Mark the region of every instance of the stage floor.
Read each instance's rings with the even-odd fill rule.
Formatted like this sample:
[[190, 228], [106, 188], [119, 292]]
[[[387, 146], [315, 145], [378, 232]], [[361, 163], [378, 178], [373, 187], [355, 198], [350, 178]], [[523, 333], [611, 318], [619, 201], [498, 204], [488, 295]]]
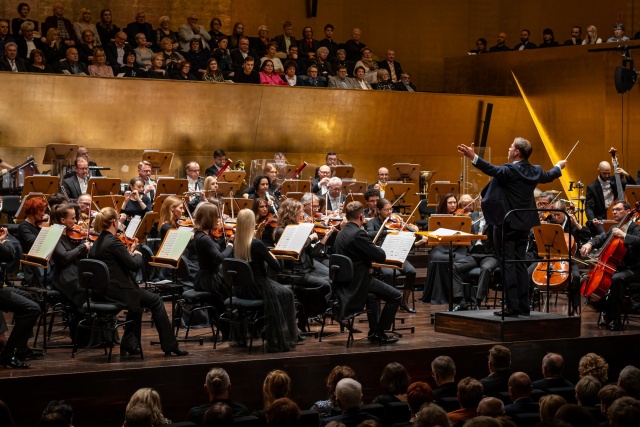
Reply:
[[[310, 337], [293, 351], [286, 353], [266, 353], [257, 340], [252, 355], [242, 348], [231, 348], [223, 342], [214, 351], [209, 329], [192, 330], [191, 337], [203, 334], [205, 344], [185, 343], [180, 346], [191, 353], [186, 358], [165, 357], [160, 348], [148, 344], [158, 336], [148, 322], [143, 325], [144, 360], [131, 356], [124, 358], [115, 355], [110, 364], [100, 349], [86, 351], [71, 359], [71, 349], [49, 349], [44, 359], [30, 362], [32, 368], [25, 370], [0, 369], [0, 398], [10, 404], [15, 415], [27, 425], [34, 425], [39, 412], [49, 400], [64, 399], [73, 404], [78, 416], [76, 425], [88, 425], [80, 421], [91, 415], [93, 426], [110, 425], [122, 421], [127, 399], [138, 387], [151, 386], [160, 391], [167, 416], [174, 421], [182, 421], [189, 407], [206, 402], [207, 398], [202, 389], [206, 373], [212, 366], [223, 366], [230, 374], [233, 387], [233, 397], [254, 409], [261, 408], [261, 384], [266, 373], [273, 369], [287, 369], [293, 380], [293, 397], [304, 409], [325, 396], [324, 380], [332, 367], [338, 364], [347, 364], [355, 369], [362, 383], [366, 404], [378, 393], [378, 381], [381, 370], [389, 362], [396, 361], [406, 366], [414, 380], [432, 381], [429, 366], [434, 357], [444, 353], [453, 357], [457, 365], [457, 379], [469, 376], [480, 378], [487, 375], [486, 354], [495, 341], [437, 332], [431, 322], [431, 313], [446, 311], [447, 307], [416, 303], [417, 315], [399, 312], [398, 316], [405, 318], [405, 326], [415, 326], [415, 334], [404, 331], [399, 343], [385, 346], [369, 343], [362, 334], [356, 334], [356, 343], [346, 349], [346, 332], [325, 338], [322, 342]], [[609, 363], [612, 379], [626, 364], [639, 362], [627, 349], [637, 347], [640, 327], [632, 322], [623, 332], [612, 332], [596, 325], [598, 314], [588, 307], [581, 316], [580, 337], [567, 339], [526, 340], [504, 343], [512, 352], [514, 370], [524, 370], [536, 380], [539, 376], [541, 359], [549, 350], [565, 355], [567, 378], [577, 380], [577, 360], [589, 350], [603, 355]], [[551, 312], [562, 316], [566, 311], [566, 298], [561, 295], [557, 305], [551, 304]], [[53, 334], [68, 343], [63, 331]], [[338, 331], [337, 325], [330, 325], [327, 331]], [[358, 327], [366, 332], [366, 322]], [[97, 424], [94, 415], [101, 413]], [[312, 325], [312, 330], [319, 330], [319, 326]]]

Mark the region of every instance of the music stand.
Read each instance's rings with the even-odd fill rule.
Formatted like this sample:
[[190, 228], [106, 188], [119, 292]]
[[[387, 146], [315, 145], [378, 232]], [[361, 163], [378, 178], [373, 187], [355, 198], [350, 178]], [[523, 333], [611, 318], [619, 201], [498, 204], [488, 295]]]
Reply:
[[336, 165], [334, 166], [330, 166], [331, 171], [332, 173], [332, 177], [347, 178], [353, 178], [354, 173], [356, 168], [350, 165]]
[[59, 143], [57, 144], [48, 144], [45, 148], [45, 152], [43, 160], [43, 164], [50, 164], [55, 165], [57, 174], [62, 181], [66, 172], [66, 168], [62, 167], [75, 162], [77, 154], [78, 145], [74, 144]]
[[626, 200], [627, 200], [632, 207], [636, 204], [635, 203], [640, 201], [640, 185], [627, 185], [624, 191], [624, 195]]
[[34, 198], [43, 198], [46, 202], [46, 198], [50, 194], [45, 194], [38, 192], [33, 192], [23, 196], [22, 200], [15, 214], [14, 218], [16, 223], [21, 222], [25, 219], [26, 215], [25, 211], [22, 209], [27, 201]]
[[349, 192], [354, 193], [364, 193], [368, 189], [368, 185], [366, 181], [359, 181], [351, 179], [342, 179], [342, 194], [349, 194]]
[[125, 197], [121, 195], [107, 195], [103, 196], [93, 196], [92, 201], [96, 207], [100, 210], [106, 207], [111, 207], [115, 209], [117, 213], [120, 213], [125, 200]]
[[157, 183], [156, 188], [156, 194], [182, 195], [188, 191], [188, 179], [160, 178]]
[[[539, 258], [543, 258], [548, 261], [568, 261], [568, 271], [559, 271], [553, 270], [552, 262], [546, 262], [546, 276], [547, 280], [546, 287], [546, 312], [549, 313], [550, 280], [553, 273], [568, 273], [568, 280], [571, 280], [571, 258], [569, 253], [569, 249], [565, 240], [565, 234], [561, 225], [557, 224], [551, 224], [547, 223], [536, 226], [532, 229], [536, 243], [538, 255]], [[569, 242], [573, 238], [569, 232]]]
[[189, 200], [189, 196], [187, 195], [167, 194], [163, 194], [165, 193], [157, 195], [154, 199], [153, 208], [153, 212], [159, 213], [160, 210], [165, 199], [169, 197], [170, 196], [174, 196], [182, 199], [186, 201], [187, 205]]
[[420, 164], [402, 163], [396, 163], [391, 166], [390, 171], [389, 180], [393, 181], [412, 182], [418, 182], [419, 178], [420, 168]]
[[56, 176], [42, 175], [33, 175], [25, 178], [24, 186], [22, 189], [21, 200], [29, 193], [41, 193], [47, 195], [58, 192], [60, 183], [60, 178]]
[[251, 209], [254, 201], [254, 199], [247, 199], [242, 197], [240, 198], [223, 197], [220, 202], [225, 204], [225, 206], [229, 206], [229, 208], [225, 210], [228, 215], [231, 211], [231, 206], [233, 202], [233, 208], [236, 216], [239, 211], [243, 209]]
[[366, 206], [366, 202], [365, 197], [363, 193], [348, 193], [344, 195], [346, 196], [345, 200], [345, 206], [352, 201], [356, 201], [360, 202], [363, 206]]
[[238, 190], [240, 186], [240, 184], [239, 183], [227, 182], [218, 182], [218, 188], [217, 193], [219, 196], [226, 197], [230, 197], [231, 193], [235, 195]]
[[305, 193], [301, 192], [300, 192], [290, 191], [292, 192], [287, 192], [285, 195], [286, 198], [291, 198], [300, 201], [302, 197]]
[[457, 196], [459, 194], [460, 186], [457, 182], [453, 183], [446, 181], [437, 181], [434, 183], [429, 185], [427, 199], [429, 205], [438, 205], [440, 201], [441, 197], [448, 193], [451, 193]]
[[399, 210], [401, 209], [403, 210], [407, 208], [410, 204], [405, 201], [408, 195], [415, 192], [416, 183], [412, 183], [394, 182], [388, 181], [385, 188], [385, 198], [393, 204], [396, 200], [402, 196], [402, 199], [395, 203]]
[[147, 161], [151, 164], [151, 168], [155, 170], [156, 181], [159, 174], [165, 175], [169, 173], [173, 157], [173, 152], [162, 152], [155, 150], [146, 150], [143, 152], [142, 159], [143, 161]]
[[151, 231], [154, 226], [157, 222], [159, 218], [159, 213], [155, 212], [146, 212], [139, 225], [135, 237], [138, 239], [139, 243], [145, 242], [147, 236]]
[[87, 189], [87, 193], [93, 196], [99, 196], [117, 194], [120, 192], [121, 179], [115, 178], [95, 177], [91, 177], [88, 182]]
[[310, 191], [310, 185], [311, 187], [310, 181], [303, 180], [299, 180], [287, 179], [282, 184], [280, 190], [281, 194], [286, 194], [290, 192], [297, 192], [306, 193]]
[[221, 174], [218, 178], [218, 182], [227, 182], [239, 184], [243, 183], [246, 176], [246, 171], [242, 170], [227, 170]]

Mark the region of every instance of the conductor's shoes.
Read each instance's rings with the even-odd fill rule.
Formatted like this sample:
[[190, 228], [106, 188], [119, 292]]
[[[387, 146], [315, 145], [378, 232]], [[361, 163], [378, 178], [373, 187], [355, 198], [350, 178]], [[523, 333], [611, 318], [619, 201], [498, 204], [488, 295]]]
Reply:
[[610, 330], [613, 331], [621, 331], [622, 329], [622, 325], [620, 321], [614, 321], [611, 323]]
[[11, 356], [13, 357], [7, 359], [3, 359], [0, 363], [6, 367], [8, 367], [16, 369], [25, 369], [29, 368], [29, 365], [22, 360], [15, 356]]
[[464, 311], [468, 310], [468, 308], [467, 304], [463, 302], [457, 305], [453, 308], [453, 311]]
[[384, 333], [379, 333], [375, 335], [377, 336], [375, 341], [379, 342], [381, 344], [391, 344], [395, 343], [400, 339], [396, 336], [391, 336], [387, 335]]
[[514, 310], [508, 309], [503, 310], [505, 311], [498, 311], [494, 312], [494, 315], [500, 317], [502, 317], [504, 313], [504, 318], [505, 317], [508, 317], [517, 318], [519, 313]]

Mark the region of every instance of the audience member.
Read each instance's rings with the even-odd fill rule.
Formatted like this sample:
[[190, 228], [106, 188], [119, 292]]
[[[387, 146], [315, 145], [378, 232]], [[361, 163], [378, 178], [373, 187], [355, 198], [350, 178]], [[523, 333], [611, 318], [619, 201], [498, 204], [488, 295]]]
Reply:
[[171, 74], [164, 64], [163, 53], [155, 53], [151, 55], [151, 67], [148, 69], [138, 67], [137, 63], [135, 60], [136, 55], [133, 51], [126, 54], [127, 59], [128, 63], [127, 66], [129, 66], [129, 56], [132, 55], [134, 56], [134, 62], [131, 66], [135, 67], [138, 70], [146, 75], [146, 77], [156, 79], [166, 79], [170, 78], [173, 74], [179, 72], [179, 64], [185, 62], [183, 59], [177, 62], [175, 67], [172, 67]]
[[242, 71], [235, 71], [232, 78], [235, 83], [244, 83], [261, 84], [261, 77], [259, 73], [254, 69], [254, 58], [251, 56], [247, 56], [244, 60], [243, 68]]
[[380, 61], [378, 63], [379, 67], [388, 71], [392, 81], [395, 83], [400, 81], [400, 77], [403, 72], [402, 67], [400, 63], [395, 61], [395, 51], [390, 49], [386, 53], [386, 60]]
[[325, 382], [325, 384], [328, 390], [328, 399], [315, 402], [311, 409], [320, 413], [321, 417], [330, 415], [332, 408], [337, 406], [335, 389], [339, 381], [345, 378], [349, 378], [357, 380], [357, 375], [349, 366], [338, 365], [331, 371]]
[[[80, 8], [80, 14], [77, 21], [73, 25], [74, 30], [76, 35], [78, 39], [82, 39], [84, 32], [88, 30], [91, 31], [98, 46], [103, 44], [100, 38], [96, 25], [91, 22], [91, 13], [90, 9], [86, 8]], [[109, 40], [104, 41], [109, 43]]]
[[313, 29], [309, 26], [305, 26], [302, 31], [302, 39], [298, 41], [298, 54], [301, 58], [310, 60], [315, 58], [317, 50], [320, 48], [319, 41], [313, 38]]
[[58, 74], [77, 74], [90, 75], [87, 66], [83, 63], [79, 61], [79, 55], [78, 50], [74, 47], [69, 47], [66, 52], [66, 61], [62, 61], [58, 63]]
[[479, 38], [476, 42], [476, 48], [475, 50], [471, 50], [467, 53], [471, 55], [477, 54], [481, 54], [488, 53], [487, 47], [487, 43], [486, 39], [482, 38]]
[[582, 41], [582, 45], [594, 44], [598, 44], [602, 43], [602, 39], [597, 36], [597, 28], [593, 25], [591, 25], [587, 27], [587, 37]]
[[64, 417], [61, 414], [55, 413], [53, 414], [43, 415], [39, 421], [38, 427], [74, 427], [70, 424], [68, 424]]
[[458, 385], [455, 381], [456, 368], [453, 359], [448, 356], [437, 356], [431, 363], [431, 367], [432, 375], [437, 386], [433, 391], [434, 399], [436, 400], [448, 397], [456, 397]]
[[248, 409], [243, 405], [230, 399], [231, 384], [229, 376], [225, 370], [221, 368], [213, 368], [208, 373], [206, 377], [205, 385], [204, 385], [209, 397], [208, 403], [191, 408], [187, 416], [187, 421], [191, 421], [197, 425], [201, 425], [203, 417], [209, 408], [216, 403], [223, 403], [230, 406], [235, 417], [249, 415]]
[[232, 62], [231, 66], [236, 75], [243, 70], [245, 62], [247, 57], [255, 58], [259, 58], [255, 52], [249, 48], [249, 38], [245, 36], [241, 36], [238, 42], [238, 47], [230, 52], [230, 57]]
[[530, 35], [530, 31], [527, 29], [523, 29], [521, 32], [520, 39], [520, 43], [515, 46], [512, 50], [516, 51], [517, 50], [533, 49], [537, 47], [535, 43], [534, 43], [529, 40]]
[[202, 74], [206, 72], [206, 64], [208, 59], [210, 55], [210, 51], [208, 49], [204, 49], [202, 45], [203, 40], [195, 37], [190, 41], [190, 49], [183, 54], [184, 58], [189, 62], [190, 62], [193, 73], [197, 80], [201, 80]]
[[26, 62], [24, 59], [17, 57], [18, 51], [17, 44], [13, 42], [10, 42], [5, 44], [4, 51], [4, 56], [0, 60], [0, 71], [15, 72], [26, 72], [27, 70]]
[[555, 424], [556, 426], [558, 421], [563, 421], [574, 427], [595, 427], [597, 424], [592, 414], [585, 408], [575, 404], [565, 404], [558, 409], [555, 416]]
[[470, 419], [464, 423], [464, 427], [500, 427], [503, 425], [499, 421], [492, 417], [484, 416], [477, 416], [477, 417]]
[[328, 59], [329, 50], [324, 47], [319, 47], [314, 58], [308, 62], [318, 67], [318, 71], [319, 75], [327, 79], [335, 74], [335, 73], [330, 61]]
[[259, 73], [260, 84], [267, 85], [288, 85], [278, 74], [274, 72], [274, 64], [271, 59], [267, 59], [262, 62], [261, 70]]
[[11, 35], [16, 36], [22, 35], [21, 31], [21, 27], [24, 22], [31, 22], [34, 24], [34, 28], [35, 32], [38, 32], [38, 21], [27, 18], [30, 12], [30, 6], [26, 3], [22, 2], [18, 4], [17, 9], [19, 16], [12, 19], [11, 24]]
[[295, 62], [298, 70], [297, 74], [302, 75], [306, 74], [307, 68], [306, 60], [301, 57], [298, 53], [298, 45], [291, 45], [287, 54], [286, 61], [291, 61]]
[[179, 37], [178, 33], [170, 29], [171, 23], [169, 16], [161, 16], [158, 22], [159, 28], [156, 29], [155, 34], [155, 45], [160, 47], [162, 42], [166, 37], [171, 43], [171, 49], [180, 49], [180, 44]]
[[505, 409], [503, 401], [497, 398], [493, 397], [485, 397], [479, 402], [477, 410], [478, 410], [478, 416], [487, 416], [495, 418], [505, 416]]
[[93, 59], [93, 52], [96, 48], [101, 46], [95, 41], [94, 33], [90, 30], [85, 30], [79, 39], [80, 42], [76, 45], [78, 51], [79, 57], [79, 61], [86, 65], [90, 65]]
[[537, 46], [539, 48], [558, 47], [559, 45], [557, 41], [555, 41], [553, 30], [549, 28], [545, 28], [543, 31], [543, 42]]
[[501, 345], [494, 345], [489, 352], [488, 364], [490, 375], [482, 379], [481, 379], [484, 389], [485, 396], [499, 397], [499, 392], [504, 392], [508, 390], [509, 376], [510, 378], [511, 353], [509, 349]]
[[[56, 400], [49, 402], [43, 411], [42, 416], [44, 417], [48, 415], [56, 414], [60, 416], [64, 421], [66, 426], [73, 426], [74, 416], [74, 411], [71, 405], [62, 400], [59, 401]], [[4, 425], [1, 422], [0, 425]]]
[[425, 382], [413, 382], [407, 389], [407, 401], [411, 416], [410, 421], [406, 425], [411, 425], [422, 406], [433, 402], [433, 392], [430, 386]]
[[571, 34], [571, 38], [567, 40], [563, 43], [564, 46], [581, 45], [583, 41], [582, 40], [581, 38], [582, 34], [582, 30], [581, 26], [573, 26], [572, 29]]
[[287, 55], [291, 46], [297, 46], [297, 42], [293, 35], [293, 27], [291, 21], [287, 21], [283, 23], [283, 34], [278, 35], [273, 39], [277, 46], [278, 58], [285, 58]]
[[[365, 75], [365, 69], [362, 65], [358, 67], [356, 67], [354, 72], [355, 76], [353, 80], [355, 85], [356, 89], [367, 90], [373, 90], [371, 84], [364, 79]], [[409, 90], [406, 88], [405, 86], [405, 90]]]
[[136, 48], [133, 49], [136, 54], [136, 62], [137, 66], [147, 69], [151, 68], [151, 58], [154, 53], [152, 49], [148, 45], [148, 39], [144, 33], [138, 33], [135, 37], [136, 44]]
[[377, 72], [376, 82], [371, 84], [374, 90], [393, 91], [397, 90], [396, 89], [396, 85], [391, 81], [389, 73], [386, 69], [379, 69]]
[[4, 19], [0, 19], [0, 57], [4, 56], [4, 51], [7, 43], [11, 42], [15, 43], [15, 38], [9, 34], [9, 21]]
[[516, 372], [511, 375], [508, 382], [509, 399], [513, 402], [510, 404], [505, 406], [505, 414], [509, 416], [522, 413], [535, 413], [539, 412], [539, 405], [531, 399], [532, 386], [529, 376], [523, 372]]
[[324, 27], [325, 38], [319, 41], [320, 47], [324, 47], [328, 49], [328, 55], [329, 59], [335, 58], [339, 49], [339, 45], [333, 39], [334, 26], [331, 24], [326, 24]]
[[147, 408], [151, 412], [152, 424], [155, 427], [167, 424], [171, 424], [171, 421], [166, 418], [163, 414], [161, 400], [159, 393], [154, 388], [140, 388], [132, 395], [126, 407], [125, 412], [127, 413], [134, 407], [140, 405]]
[[54, 68], [49, 64], [46, 61], [43, 50], [35, 49], [31, 53], [31, 55], [28, 61], [27, 68], [27, 72], [44, 73], [55, 74], [56, 72]]
[[568, 387], [573, 387], [572, 383], [563, 377], [564, 363], [564, 359], [560, 354], [552, 353], [547, 353], [542, 360], [542, 370], [543, 378], [532, 383], [533, 388], [545, 391], [551, 388]]
[[100, 20], [97, 22], [96, 27], [99, 37], [99, 38], [104, 46], [111, 43], [114, 43], [116, 34], [120, 32], [120, 28], [113, 23], [113, 19], [111, 10], [107, 9], [102, 9], [100, 13]]
[[15, 40], [18, 50], [18, 57], [25, 59], [25, 60], [30, 58], [32, 52], [37, 49], [41, 50], [45, 50], [45, 44], [38, 38], [34, 36], [34, 24], [30, 21], [25, 21], [21, 26], [21, 36], [16, 36]]
[[115, 71], [126, 64], [125, 54], [133, 51], [132, 49], [127, 43], [127, 33], [120, 31], [115, 34], [113, 43], [108, 43], [103, 47], [107, 56], [107, 61]]
[[347, 68], [344, 66], [338, 66], [335, 76], [328, 77], [328, 87], [332, 88], [347, 89], [353, 89], [357, 87], [355, 80], [347, 76]]
[[395, 362], [390, 362], [383, 370], [380, 380], [380, 385], [384, 393], [375, 397], [372, 402], [385, 405], [392, 402], [406, 401], [406, 395], [408, 386], [411, 384], [411, 378], [403, 365]]
[[602, 387], [601, 383], [594, 377], [590, 375], [588, 375], [581, 378], [576, 385], [575, 390], [576, 401], [580, 406], [591, 407], [598, 405], [599, 403], [598, 393]]
[[444, 427], [451, 427], [451, 422], [447, 416], [447, 413], [439, 406], [433, 403], [429, 403], [421, 408], [414, 420], [413, 427], [433, 427], [437, 426]]
[[640, 401], [631, 397], [621, 397], [612, 404], [607, 413], [610, 427], [635, 427], [640, 425]]
[[319, 87], [325, 87], [326, 80], [318, 76], [318, 68], [314, 65], [312, 65], [307, 68], [307, 78], [303, 82], [304, 86]]
[[274, 42], [270, 42], [266, 47], [266, 51], [264, 55], [261, 59], [261, 66], [264, 61], [268, 59], [272, 61], [274, 66], [274, 72], [280, 75], [284, 74], [284, 67], [281, 61], [277, 56], [277, 44]]
[[607, 413], [609, 408], [614, 401], [622, 397], [627, 396], [627, 393], [621, 387], [612, 384], [608, 384], [601, 388], [598, 393], [598, 397], [600, 401], [600, 411], [603, 416], [607, 418]]
[[135, 17], [135, 21], [128, 24], [124, 30], [127, 35], [128, 40], [132, 41], [136, 40], [136, 36], [141, 33], [145, 36], [145, 47], [151, 47], [153, 43], [152, 42], [155, 38], [155, 34], [153, 30], [151, 25], [146, 20], [146, 13], [143, 11], [138, 11]]
[[348, 427], [355, 427], [362, 421], [371, 419], [375, 421], [380, 422], [378, 418], [362, 411], [360, 407], [362, 402], [362, 388], [360, 383], [353, 379], [349, 378], [344, 378], [337, 383], [336, 388], [336, 402], [343, 414], [326, 418], [321, 421], [320, 425], [325, 426], [332, 421], [336, 421], [344, 423]]
[[206, 412], [203, 418], [202, 427], [233, 427], [234, 421], [234, 415], [232, 410], [230, 406], [226, 404], [218, 402], [213, 404], [209, 408]]
[[351, 39], [345, 42], [344, 47], [346, 54], [346, 60], [350, 61], [354, 63], [360, 59], [362, 54], [362, 49], [367, 45], [360, 40], [361, 36], [361, 30], [358, 28], [353, 28], [351, 35]]
[[153, 427], [153, 415], [150, 409], [143, 405], [137, 405], [127, 410], [125, 417], [125, 421], [122, 427]]
[[629, 38], [624, 35], [624, 32], [625, 28], [623, 23], [615, 23], [613, 26], [613, 36], [608, 39], [607, 38], [607, 42], [620, 42], [629, 41]]
[[303, 79], [297, 75], [297, 66], [295, 62], [291, 60], [287, 60], [284, 65], [285, 73], [282, 77], [283, 81], [284, 81], [290, 86], [304, 86]]
[[78, 41], [73, 25], [70, 20], [64, 17], [64, 4], [61, 2], [57, 2], [52, 5], [53, 9], [53, 15], [46, 18], [42, 26], [42, 31], [45, 35], [50, 28], [56, 28], [61, 42], [68, 47], [77, 45]]
[[539, 401], [539, 411], [541, 423], [545, 426], [551, 426], [557, 412], [559, 408], [567, 404], [566, 400], [562, 397], [558, 395], [553, 394], [547, 395], [541, 397]]
[[620, 373], [618, 378], [617, 385], [625, 391], [627, 395], [636, 399], [640, 399], [640, 369], [632, 365], [627, 365]]
[[187, 22], [179, 27], [178, 33], [180, 48], [183, 52], [189, 51], [191, 43], [195, 38], [200, 40], [202, 49], [209, 51], [209, 41], [211, 40], [211, 36], [205, 29], [203, 25], [199, 25], [197, 16], [193, 11], [187, 15]]
[[229, 47], [230, 49], [234, 49], [238, 48], [239, 42], [241, 37], [244, 36], [244, 26], [242, 22], [236, 22], [233, 27], [231, 35], [229, 37]]
[[588, 353], [580, 359], [578, 369], [579, 377], [582, 378], [583, 376], [590, 375], [596, 378], [601, 384], [605, 384], [608, 379], [608, 365], [602, 357], [594, 353]]
[[378, 63], [372, 59], [372, 51], [367, 47], [362, 48], [360, 60], [357, 61], [355, 65], [356, 68], [360, 66], [364, 67], [365, 71], [365, 75], [364, 79], [371, 84], [376, 83], [377, 79]]
[[263, 383], [263, 399], [264, 409], [268, 409], [277, 399], [289, 397], [291, 386], [291, 379], [285, 371], [279, 370], [273, 370], [267, 374]]
[[298, 427], [300, 420], [300, 410], [297, 404], [292, 400], [286, 397], [282, 397], [274, 401], [267, 409], [266, 413], [267, 423], [267, 427]]
[[470, 377], [466, 377], [458, 383], [457, 397], [461, 408], [447, 413], [448, 419], [454, 424], [476, 417], [478, 415], [477, 410], [479, 404], [483, 397], [483, 387], [481, 382]]
[[221, 20], [215, 16], [210, 22], [210, 29], [209, 34], [211, 37], [211, 43], [212, 47], [217, 45], [220, 40], [228, 37], [223, 33], [221, 32], [222, 24]]
[[348, 76], [352, 77], [355, 74], [354, 69], [355, 62], [346, 60], [346, 51], [343, 49], [338, 49], [336, 52], [336, 57], [330, 58], [332, 66], [335, 71], [340, 66], [344, 66], [347, 68]]
[[93, 57], [92, 64], [88, 68], [89, 73], [91, 76], [106, 77], [114, 77], [113, 69], [107, 65], [106, 55], [103, 49], [99, 48], [96, 48], [93, 53]]
[[507, 36], [505, 32], [500, 32], [497, 39], [497, 43], [495, 46], [491, 47], [489, 51], [492, 53], [495, 52], [499, 52], [510, 51], [511, 49], [505, 44]]

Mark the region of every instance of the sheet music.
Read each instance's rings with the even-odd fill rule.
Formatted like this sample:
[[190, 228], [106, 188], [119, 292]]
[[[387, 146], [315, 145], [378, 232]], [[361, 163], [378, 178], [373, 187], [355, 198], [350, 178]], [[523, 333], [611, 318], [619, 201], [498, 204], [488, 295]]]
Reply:
[[301, 223], [303, 224], [292, 225], [288, 225], [281, 236], [274, 250], [275, 251], [282, 251], [300, 253], [313, 229], [313, 224], [309, 223]]
[[191, 230], [177, 229], [173, 229], [168, 231], [164, 241], [156, 257], [168, 259], [175, 261], [179, 259], [186, 248], [192, 236]]
[[41, 229], [28, 254], [30, 256], [48, 260], [56, 246], [65, 228], [65, 226], [59, 224], [55, 224], [48, 227], [41, 228]]
[[444, 236], [463, 235], [467, 235], [470, 233], [465, 233], [458, 230], [443, 228], [439, 228], [430, 233], [439, 236]]
[[130, 221], [125, 231], [126, 238], [127, 237], [131, 239], [134, 239], [142, 219], [139, 215], [135, 215]]
[[387, 234], [381, 247], [385, 252], [387, 260], [400, 262], [404, 263], [412, 247], [415, 240], [414, 232], [400, 232], [397, 234]]

